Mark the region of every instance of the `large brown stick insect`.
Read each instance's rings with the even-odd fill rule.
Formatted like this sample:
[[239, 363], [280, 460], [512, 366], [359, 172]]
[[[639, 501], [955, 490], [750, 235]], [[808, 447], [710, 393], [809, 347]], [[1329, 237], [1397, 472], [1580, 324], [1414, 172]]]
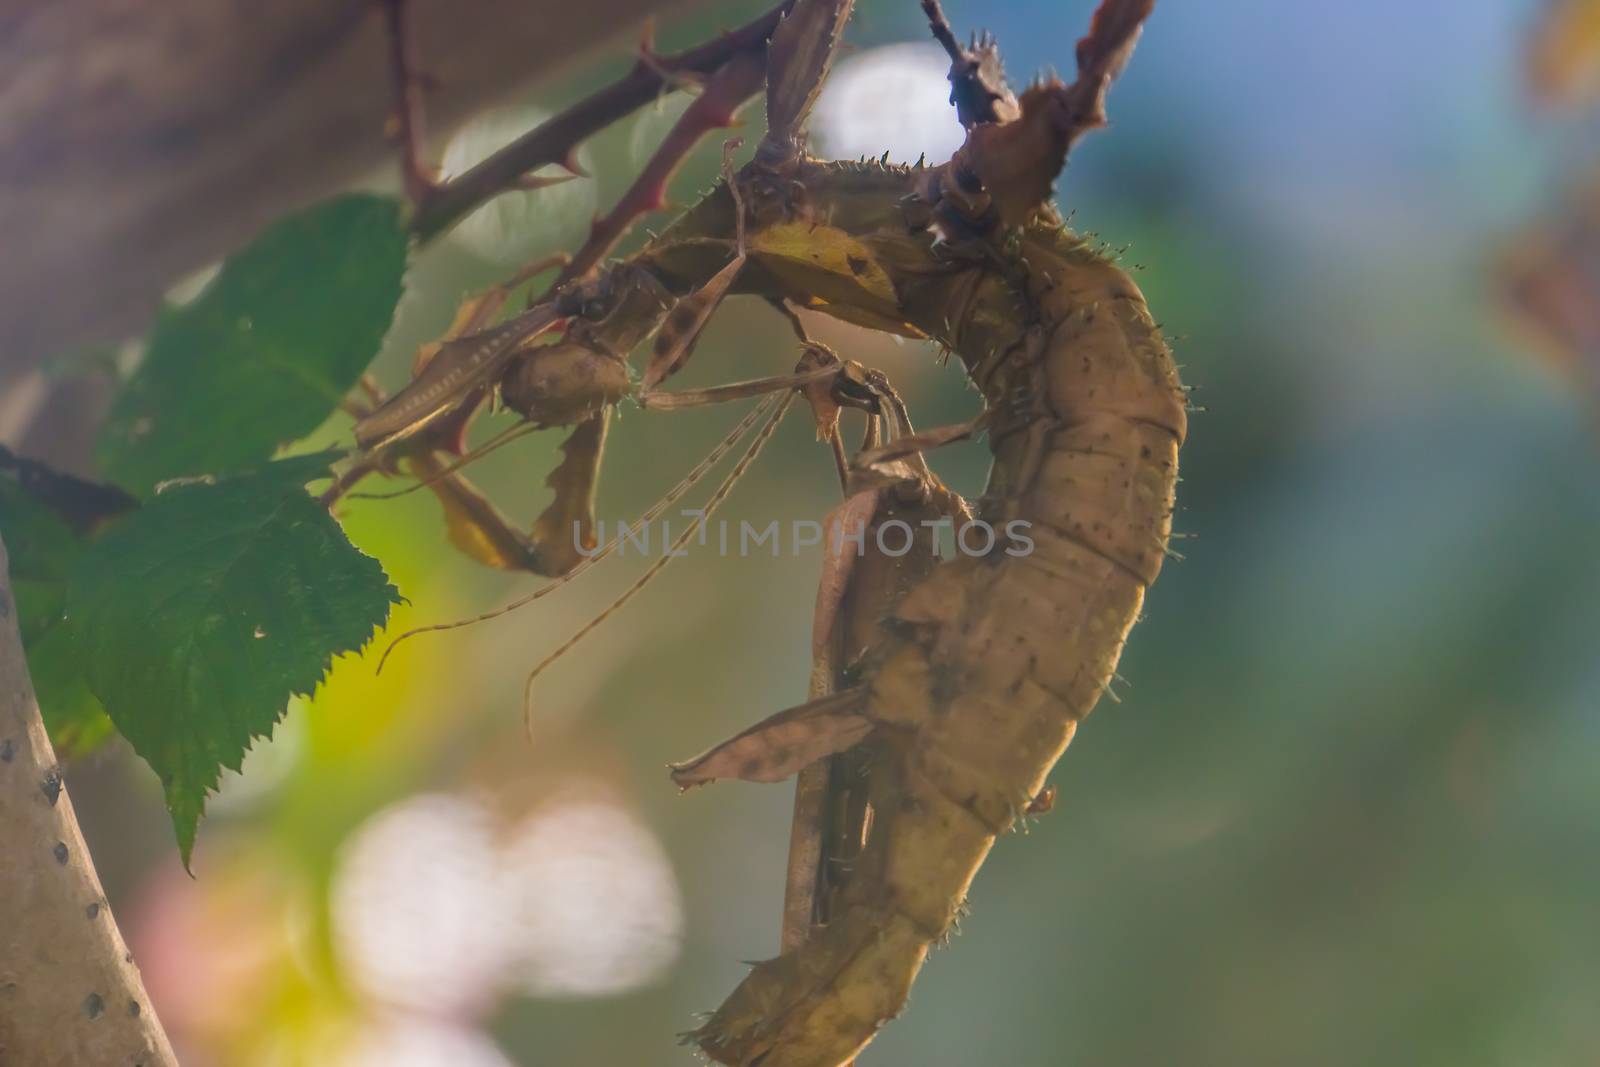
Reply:
[[[1018, 98], [1006, 85], [993, 42], [962, 48], [933, 0], [923, 0], [936, 36], [951, 55], [952, 98], [968, 136], [954, 158], [938, 166], [815, 161], [806, 154], [803, 127], [851, 6], [848, 0], [797, 0], [761, 47], [738, 52], [703, 81], [698, 116], [668, 139], [674, 150], [723, 119], [765, 76], [768, 131], [752, 159], [632, 257], [600, 262], [673, 164], [655, 162], [546, 296], [502, 324], [488, 325], [497, 294], [466, 307], [453, 337], [421, 360], [413, 383], [358, 422], [359, 470], [410, 466], [447, 500], [457, 541], [495, 566], [566, 576], [591, 564], [592, 497], [610, 408], [627, 398], [658, 411], [768, 394], [742, 427], [766, 420], [732, 476], [742, 472], [797, 392], [809, 399], [846, 479], [845, 525], [946, 517], [984, 529], [1025, 528], [1029, 551], [994, 543], [946, 560], [835, 548], [818, 599], [813, 700], [771, 717], [672, 771], [681, 786], [729, 776], [767, 782], [801, 774], [782, 954], [758, 965], [691, 1039], [716, 1062], [751, 1067], [840, 1067], [900, 1010], [929, 948], [946, 937], [993, 841], [1043, 801], [1046, 776], [1111, 679], [1125, 639], [1166, 556], [1187, 403], [1168, 349], [1131, 278], [1063, 225], [1048, 197], [1072, 143], [1103, 120], [1105, 90], [1128, 56], [1154, 0], [1103, 0], [1076, 52], [1077, 80], [1037, 82]], [[658, 389], [687, 359], [705, 322], [727, 294], [749, 294], [907, 337], [932, 339], [958, 356], [985, 404], [969, 422], [917, 433], [884, 380], [811, 344], [793, 374], [682, 394]], [[443, 460], [471, 412], [489, 392], [533, 426], [575, 426], [552, 480], [556, 498], [528, 535], [514, 529]], [[988, 488], [976, 502], [962, 501], [928, 472], [923, 453], [985, 432], [994, 458]], [[838, 404], [867, 409], [873, 430], [862, 450], [845, 459], [834, 418]], [[654, 337], [648, 366], [635, 384], [626, 356]]]

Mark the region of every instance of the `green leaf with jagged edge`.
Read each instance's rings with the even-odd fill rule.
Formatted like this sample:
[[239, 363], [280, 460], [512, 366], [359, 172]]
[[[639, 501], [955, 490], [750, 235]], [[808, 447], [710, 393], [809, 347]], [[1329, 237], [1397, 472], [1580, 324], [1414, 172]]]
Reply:
[[254, 738], [269, 736], [292, 694], [311, 694], [337, 655], [359, 650], [400, 598], [379, 564], [353, 547], [327, 511], [303, 489], [306, 482], [326, 475], [334, 452], [274, 462], [235, 477], [187, 481], [169, 486], [95, 542], [74, 567], [66, 598], [66, 617], [90, 686], [122, 734], [159, 775], [186, 868], [207, 793], [217, 786], [222, 767], [237, 770]]
[[115, 729], [85, 683], [80, 661], [73, 652], [68, 628], [62, 623], [62, 608], [68, 575], [87, 543], [49, 507], [9, 477], [0, 476], [0, 536], [4, 539], [9, 559], [10, 582], [17, 607], [17, 619], [32, 683], [56, 756], [68, 759], [86, 754], [111, 736]]
[[108, 478], [144, 495], [159, 481], [184, 475], [231, 473], [269, 459], [279, 446], [313, 432], [335, 409], [378, 352], [400, 297], [409, 243], [397, 200], [369, 194], [347, 194], [331, 199], [277, 223], [225, 263], [217, 277], [189, 304], [165, 311], [150, 337], [144, 360], [119, 395], [97, 442], [97, 457]]

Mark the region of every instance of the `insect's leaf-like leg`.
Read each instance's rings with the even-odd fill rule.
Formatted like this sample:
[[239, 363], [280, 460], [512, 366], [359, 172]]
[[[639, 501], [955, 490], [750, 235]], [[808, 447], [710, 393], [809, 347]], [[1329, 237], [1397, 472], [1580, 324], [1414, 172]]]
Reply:
[[679, 301], [670, 313], [655, 339], [651, 358], [642, 377], [641, 393], [648, 393], [687, 362], [701, 334], [747, 262], [744, 205], [732, 166], [732, 153], [742, 142], [736, 138], [724, 143], [723, 173], [725, 183], [733, 200], [736, 220], [736, 239], [733, 258], [697, 290]]
[[669, 766], [672, 778], [682, 788], [726, 778], [757, 782], [780, 782], [817, 760], [852, 747], [866, 737], [873, 727], [864, 714], [867, 692], [864, 688], [854, 688], [781, 711], [691, 760]]
[[539, 556], [527, 538], [521, 534], [488, 498], [460, 473], [447, 471], [441, 453], [428, 451], [409, 454], [403, 463], [412, 473], [428, 481], [428, 487], [439, 499], [444, 509], [448, 538], [454, 546], [473, 559], [487, 566], [505, 570], [544, 572], [539, 570]]
[[594, 509], [596, 488], [605, 445], [611, 408], [607, 407], [594, 417], [578, 425], [562, 445], [563, 458], [545, 482], [555, 493], [554, 499], [536, 520], [532, 530], [532, 547], [540, 563], [539, 573], [554, 576], [569, 573], [586, 553], [592, 553], [597, 546]]

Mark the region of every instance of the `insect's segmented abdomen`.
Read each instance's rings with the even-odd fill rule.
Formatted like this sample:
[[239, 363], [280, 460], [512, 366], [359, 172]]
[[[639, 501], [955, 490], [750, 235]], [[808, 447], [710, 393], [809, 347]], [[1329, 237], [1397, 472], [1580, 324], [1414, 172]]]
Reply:
[[[758, 966], [698, 1036], [720, 1062], [767, 1067], [838, 1067], [899, 1011], [930, 946], [947, 934], [994, 839], [1020, 815], [1112, 677], [1126, 637], [1162, 564], [1170, 531], [1178, 449], [1185, 432], [1185, 401], [1170, 354], [1131, 279], [1065, 233], [1040, 230], [1025, 242], [1027, 294], [979, 285], [966, 322], [947, 335], [997, 411], [1024, 411], [990, 431], [996, 458], [983, 516], [993, 524], [1024, 521], [1033, 551], [943, 562], [896, 607], [897, 636], [873, 654], [868, 713], [890, 744], [872, 783], [873, 823], [865, 851], [831, 923], [802, 948]], [[919, 302], [934, 315], [955, 303], [948, 293], [925, 293]]]

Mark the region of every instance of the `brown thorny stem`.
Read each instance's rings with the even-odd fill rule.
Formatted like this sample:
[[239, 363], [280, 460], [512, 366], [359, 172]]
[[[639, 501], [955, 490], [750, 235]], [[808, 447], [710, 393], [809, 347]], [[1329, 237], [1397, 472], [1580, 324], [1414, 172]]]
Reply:
[[[785, 0], [758, 18], [705, 44], [672, 55], [653, 54], [648, 40], [641, 46], [641, 56], [624, 76], [559, 113], [447, 183], [420, 189], [411, 229], [422, 240], [432, 239], [492, 197], [517, 187], [523, 177], [545, 165], [560, 165], [578, 174], [573, 153], [584, 140], [683, 84], [712, 76], [731, 62], [744, 63], [764, 55], [766, 41], [795, 0]], [[420, 127], [412, 81], [401, 72], [401, 129], [414, 131]], [[396, 33], [392, 40], [396, 55], [403, 55], [404, 37]], [[758, 79], [744, 94], [751, 95], [761, 86]], [[406, 0], [384, 0], [387, 4], [403, 4]]]
[[[1187, 400], [1168, 349], [1134, 282], [1115, 264], [1062, 226], [1046, 199], [1073, 141], [1104, 121], [1104, 91], [1128, 54], [1154, 0], [1104, 0], [1077, 51], [1078, 79], [1035, 84], [1011, 104], [982, 55], [957, 48], [951, 80], [969, 89], [968, 140], [949, 163], [935, 167], [821, 162], [799, 157], [758, 160], [718, 187], [636, 255], [600, 273], [647, 279], [681, 299], [726, 269], [738, 226], [747, 222], [749, 262], [732, 290], [804, 306], [892, 333], [930, 338], [958, 356], [979, 393], [994, 466], [976, 513], [994, 529], [1024, 522], [1032, 551], [958, 556], [874, 595], [890, 606], [885, 624], [845, 653], [853, 688], [827, 698], [818, 716], [797, 708], [769, 720], [773, 737], [797, 732], [811, 746], [844, 736], [861, 785], [840, 795], [869, 813], [847, 875], [825, 889], [824, 922], [803, 942], [759, 964], [691, 1039], [716, 1062], [753, 1067], [836, 1067], [849, 1061], [902, 1006], [930, 947], [947, 937], [987, 851], [1041, 793], [1048, 773], [1113, 676], [1125, 639], [1167, 554]], [[750, 778], [787, 766], [783, 751], [764, 741], [762, 723], [728, 745], [758, 753]], [[927, 442], [961, 439], [974, 431], [973, 423], [917, 435]]]

